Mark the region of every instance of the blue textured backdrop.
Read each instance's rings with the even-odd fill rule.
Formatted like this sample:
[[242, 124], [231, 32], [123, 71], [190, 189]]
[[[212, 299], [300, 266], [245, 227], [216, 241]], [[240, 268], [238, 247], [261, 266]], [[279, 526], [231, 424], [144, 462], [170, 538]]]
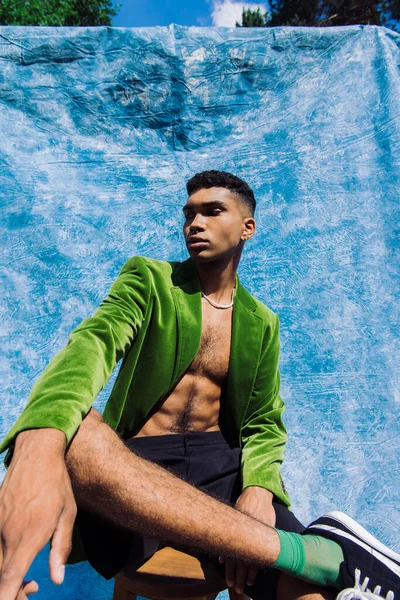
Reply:
[[[94, 311], [127, 258], [135, 254], [183, 261], [187, 256], [181, 232], [186, 180], [197, 171], [212, 168], [228, 170], [246, 179], [255, 191], [257, 232], [245, 249], [239, 273], [245, 286], [280, 315], [282, 395], [287, 404], [286, 421], [290, 435], [283, 473], [296, 513], [305, 522], [334, 507], [346, 511], [393, 548], [400, 551], [399, 397], [395, 390], [399, 375], [398, 328], [398, 258], [395, 234], [400, 185], [400, 35], [381, 27], [236, 29], [171, 27], [125, 28], [0, 27], [0, 182], [2, 234], [2, 406], [0, 424], [2, 438], [24, 406], [33, 381], [65, 343], [71, 330]], [[47, 546], [34, 562], [28, 574], [40, 583], [39, 599], [111, 598], [112, 582], [106, 582], [85, 563], [67, 568], [65, 584], [57, 588], [48, 579]], [[102, 410], [116, 373], [94, 403]]]

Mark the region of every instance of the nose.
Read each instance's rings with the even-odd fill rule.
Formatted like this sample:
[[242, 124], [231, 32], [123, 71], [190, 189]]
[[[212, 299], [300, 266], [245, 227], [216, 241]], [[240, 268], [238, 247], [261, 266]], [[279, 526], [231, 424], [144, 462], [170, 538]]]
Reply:
[[204, 231], [204, 220], [201, 214], [196, 214], [189, 227], [190, 231], [195, 230], [203, 229]]

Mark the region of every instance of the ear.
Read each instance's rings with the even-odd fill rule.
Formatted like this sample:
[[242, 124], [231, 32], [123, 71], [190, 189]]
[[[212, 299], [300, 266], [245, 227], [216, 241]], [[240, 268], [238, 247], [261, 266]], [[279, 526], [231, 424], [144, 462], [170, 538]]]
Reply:
[[256, 224], [254, 218], [252, 217], [247, 217], [243, 219], [242, 230], [241, 239], [245, 241], [249, 239], [253, 236], [254, 233], [256, 228]]

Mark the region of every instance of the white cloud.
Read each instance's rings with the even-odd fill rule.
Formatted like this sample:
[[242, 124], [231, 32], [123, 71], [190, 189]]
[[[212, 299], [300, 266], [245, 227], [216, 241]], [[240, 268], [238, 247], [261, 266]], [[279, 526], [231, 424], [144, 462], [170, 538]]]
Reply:
[[267, 10], [266, 4], [243, 2], [237, 2], [230, 0], [213, 0], [213, 6], [211, 16], [213, 25], [223, 27], [235, 27], [236, 21], [240, 23], [242, 22], [242, 12], [243, 8], [248, 9], [257, 10], [258, 7], [263, 16]]

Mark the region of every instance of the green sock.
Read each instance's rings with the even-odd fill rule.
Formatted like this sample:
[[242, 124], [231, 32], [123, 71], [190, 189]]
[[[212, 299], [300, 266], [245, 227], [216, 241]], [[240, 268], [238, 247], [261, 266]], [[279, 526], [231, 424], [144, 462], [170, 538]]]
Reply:
[[280, 540], [280, 553], [276, 561], [273, 566], [285, 572], [307, 581], [325, 586], [331, 586], [341, 589], [340, 578], [340, 566], [344, 559], [341, 547], [334, 541], [315, 535], [302, 535], [290, 532], [276, 530]]

